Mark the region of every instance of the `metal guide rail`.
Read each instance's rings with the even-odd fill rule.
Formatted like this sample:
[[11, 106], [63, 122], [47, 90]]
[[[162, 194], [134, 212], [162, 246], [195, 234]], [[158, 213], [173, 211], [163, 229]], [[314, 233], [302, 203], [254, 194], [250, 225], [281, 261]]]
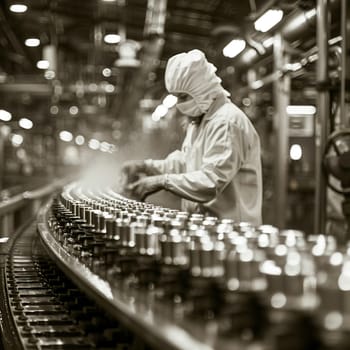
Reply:
[[[106, 316], [96, 304], [85, 296], [56, 266], [45, 252], [36, 234], [36, 224], [32, 224], [16, 239], [8, 255], [5, 270], [5, 280], [7, 297], [9, 308], [9, 313], [13, 321], [15, 331], [6, 328], [2, 334], [4, 349], [42, 350], [40, 349], [61, 349], [71, 350], [78, 349], [99, 349], [110, 350], [115, 349], [122, 350], [131, 349], [135, 341], [134, 336], [113, 319]], [[2, 309], [2, 322], [5, 316]]]
[[[18, 186], [9, 191], [7, 190], [2, 191], [2, 193], [0, 204], [0, 234], [2, 239], [5, 235], [9, 237], [26, 219], [35, 215], [37, 210], [40, 206], [45, 197], [51, 196], [54, 192], [61, 190], [64, 185], [72, 181], [70, 175], [64, 178], [51, 180], [49, 184], [42, 185], [34, 188], [34, 184], [26, 186], [32, 190], [25, 190], [25, 186]], [[18, 192], [20, 188], [22, 191]]]
[[266, 350], [347, 349], [350, 339], [350, 310], [348, 300], [350, 293], [349, 254], [346, 246], [338, 246], [334, 237], [321, 235], [307, 236], [302, 231], [290, 230], [281, 231], [269, 225], [254, 227], [248, 223], [241, 223], [173, 210], [128, 199], [110, 189], [98, 190], [84, 189], [77, 182], [66, 187], [59, 197], [42, 210], [39, 219], [39, 229], [40, 235], [49, 253], [69, 277], [113, 316], [156, 349], [227, 349]]

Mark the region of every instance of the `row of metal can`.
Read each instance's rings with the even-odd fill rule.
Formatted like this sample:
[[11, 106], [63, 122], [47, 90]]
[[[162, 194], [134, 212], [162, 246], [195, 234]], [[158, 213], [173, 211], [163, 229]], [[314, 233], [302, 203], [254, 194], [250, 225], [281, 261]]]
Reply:
[[[193, 312], [208, 315], [208, 310], [214, 314], [224, 314], [237, 300], [237, 295], [247, 297], [250, 305], [262, 306], [274, 313], [291, 313], [307, 314], [326, 337], [324, 343], [332, 350], [344, 343], [344, 337], [350, 329], [350, 267], [350, 254], [346, 245], [339, 246], [334, 236], [318, 235], [309, 235], [297, 230], [280, 230], [268, 224], [256, 227], [246, 222], [240, 222], [184, 212], [128, 199], [110, 191], [85, 191], [77, 185], [66, 188], [52, 207], [53, 214], [50, 218], [50, 225], [55, 236], [66, 249], [101, 276], [112, 282], [130, 275], [135, 275], [138, 286], [163, 288], [163, 294], [192, 300]], [[251, 302], [253, 295], [258, 302]]]

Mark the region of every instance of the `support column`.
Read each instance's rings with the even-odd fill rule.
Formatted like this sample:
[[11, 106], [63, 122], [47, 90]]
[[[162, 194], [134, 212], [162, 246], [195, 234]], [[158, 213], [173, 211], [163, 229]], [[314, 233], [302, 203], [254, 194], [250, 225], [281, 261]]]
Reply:
[[317, 113], [315, 133], [316, 152], [315, 161], [316, 180], [315, 191], [315, 204], [314, 233], [316, 234], [325, 232], [326, 221], [327, 179], [322, 169], [323, 156], [329, 132], [330, 98], [328, 85], [329, 81], [329, 72], [328, 61], [329, 51], [328, 47], [329, 31], [329, 21], [328, 0], [317, 0], [317, 46], [319, 50], [316, 72], [316, 76], [318, 88], [317, 101]]
[[341, 83], [340, 106], [340, 123], [342, 128], [350, 128], [350, 119], [349, 96], [350, 94], [346, 87], [347, 83], [350, 79], [349, 56], [349, 46], [350, 24], [350, 7], [347, 0], [342, 0], [341, 5], [341, 34], [342, 38], [341, 71]]
[[[275, 224], [279, 229], [284, 229], [286, 225], [287, 199], [288, 183], [288, 170], [289, 148], [289, 123], [286, 108], [288, 106], [290, 99], [290, 77], [287, 75], [280, 75], [275, 81], [273, 86], [275, 111], [274, 120], [274, 134], [276, 142], [276, 149], [275, 176], [274, 192], [275, 218]], [[286, 43], [281, 34], [276, 34], [274, 38], [274, 50], [273, 54], [274, 60], [274, 71], [281, 71], [283, 66], [289, 61], [289, 56], [286, 52]]]
[[1, 125], [0, 127], [0, 190], [4, 189], [3, 188], [3, 184], [4, 172], [5, 165], [4, 148], [4, 137], [2, 134], [1, 129]]

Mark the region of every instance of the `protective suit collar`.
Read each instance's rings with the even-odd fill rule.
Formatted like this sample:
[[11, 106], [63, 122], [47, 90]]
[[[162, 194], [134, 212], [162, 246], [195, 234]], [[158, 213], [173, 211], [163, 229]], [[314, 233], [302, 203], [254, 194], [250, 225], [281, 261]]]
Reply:
[[213, 102], [210, 107], [208, 111], [203, 117], [203, 122], [209, 121], [210, 120], [214, 117], [217, 110], [221, 108], [224, 104], [229, 102], [228, 96], [223, 93], [217, 96], [217, 97]]

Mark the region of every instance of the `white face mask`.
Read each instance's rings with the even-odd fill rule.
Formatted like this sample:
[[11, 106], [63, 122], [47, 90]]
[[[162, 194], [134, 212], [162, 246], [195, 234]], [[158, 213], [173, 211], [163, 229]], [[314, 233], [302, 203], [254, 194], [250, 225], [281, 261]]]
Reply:
[[198, 106], [193, 98], [185, 102], [177, 103], [176, 107], [181, 113], [185, 115], [194, 117], [199, 116], [203, 114], [203, 112]]

